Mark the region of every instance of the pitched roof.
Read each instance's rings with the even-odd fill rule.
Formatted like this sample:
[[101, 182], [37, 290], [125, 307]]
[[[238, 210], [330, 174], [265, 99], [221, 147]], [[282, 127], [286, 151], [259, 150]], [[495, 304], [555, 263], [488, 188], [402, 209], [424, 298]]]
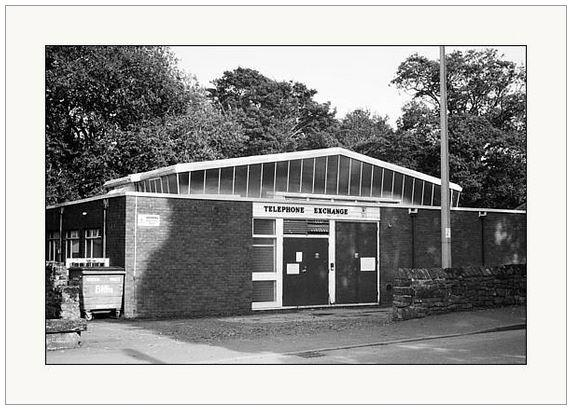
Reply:
[[[151, 178], [177, 173], [216, 168], [284, 161], [336, 155], [342, 155], [366, 163], [401, 173], [419, 179], [440, 185], [441, 179], [397, 165], [380, 160], [343, 148], [337, 147], [329, 148], [282, 153], [252, 156], [178, 164], [140, 173], [131, 174], [127, 176], [107, 181], [104, 185], [105, 188], [110, 188]], [[462, 189], [458, 184], [450, 183], [450, 189], [458, 191], [462, 191]]]

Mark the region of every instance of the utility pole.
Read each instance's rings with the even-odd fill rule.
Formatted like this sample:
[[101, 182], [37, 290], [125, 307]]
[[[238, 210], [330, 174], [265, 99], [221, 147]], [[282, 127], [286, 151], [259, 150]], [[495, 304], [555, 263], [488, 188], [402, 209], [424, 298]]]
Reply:
[[440, 46], [440, 114], [441, 136], [441, 235], [442, 268], [451, 268], [451, 238], [450, 215], [450, 200], [449, 177], [449, 161], [448, 138], [447, 103], [447, 91], [446, 82], [447, 76], [445, 58], [446, 60], [445, 50], [445, 46]]

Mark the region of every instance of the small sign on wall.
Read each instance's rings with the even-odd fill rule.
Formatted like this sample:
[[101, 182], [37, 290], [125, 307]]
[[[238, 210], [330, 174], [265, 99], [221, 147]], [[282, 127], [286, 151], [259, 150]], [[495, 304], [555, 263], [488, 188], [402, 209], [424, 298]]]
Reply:
[[138, 214], [138, 226], [149, 226], [151, 227], [160, 226], [160, 215], [140, 214]]
[[376, 269], [376, 258], [374, 257], [364, 257], [360, 258], [360, 270], [363, 271], [375, 271]]
[[303, 252], [296, 252], [296, 262], [302, 262], [303, 260]]

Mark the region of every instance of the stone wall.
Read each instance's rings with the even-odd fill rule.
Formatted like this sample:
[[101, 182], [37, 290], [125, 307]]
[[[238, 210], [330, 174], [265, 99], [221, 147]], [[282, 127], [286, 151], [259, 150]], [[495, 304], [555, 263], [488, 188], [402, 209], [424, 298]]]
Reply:
[[465, 310], [526, 303], [526, 264], [519, 265], [505, 265], [493, 267], [470, 267], [443, 269], [439, 268], [400, 268], [394, 278], [393, 297], [393, 317], [396, 321], [422, 317], [429, 315], [461, 310]]
[[71, 320], [80, 318], [79, 284], [68, 284], [68, 273], [63, 263], [46, 262], [45, 289], [45, 297], [46, 319], [64, 319]]
[[80, 288], [78, 282], [70, 283], [68, 272], [63, 263], [53, 262], [47, 262], [45, 272], [45, 313], [46, 317], [45, 334], [46, 346], [47, 350], [53, 350], [79, 347], [81, 344], [81, 331], [86, 330], [86, 321], [80, 318]]

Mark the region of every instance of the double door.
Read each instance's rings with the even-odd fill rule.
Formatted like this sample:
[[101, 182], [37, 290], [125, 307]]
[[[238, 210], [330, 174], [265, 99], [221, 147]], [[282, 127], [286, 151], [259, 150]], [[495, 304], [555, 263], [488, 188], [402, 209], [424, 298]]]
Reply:
[[[325, 238], [283, 237], [283, 291], [282, 300], [283, 306], [300, 306], [329, 305], [331, 298], [329, 292], [335, 292], [335, 304], [376, 303], [378, 296], [377, 263], [377, 223], [371, 223], [336, 221], [335, 234]], [[335, 262], [329, 259], [329, 241], [333, 241], [333, 247], [335, 251]]]

